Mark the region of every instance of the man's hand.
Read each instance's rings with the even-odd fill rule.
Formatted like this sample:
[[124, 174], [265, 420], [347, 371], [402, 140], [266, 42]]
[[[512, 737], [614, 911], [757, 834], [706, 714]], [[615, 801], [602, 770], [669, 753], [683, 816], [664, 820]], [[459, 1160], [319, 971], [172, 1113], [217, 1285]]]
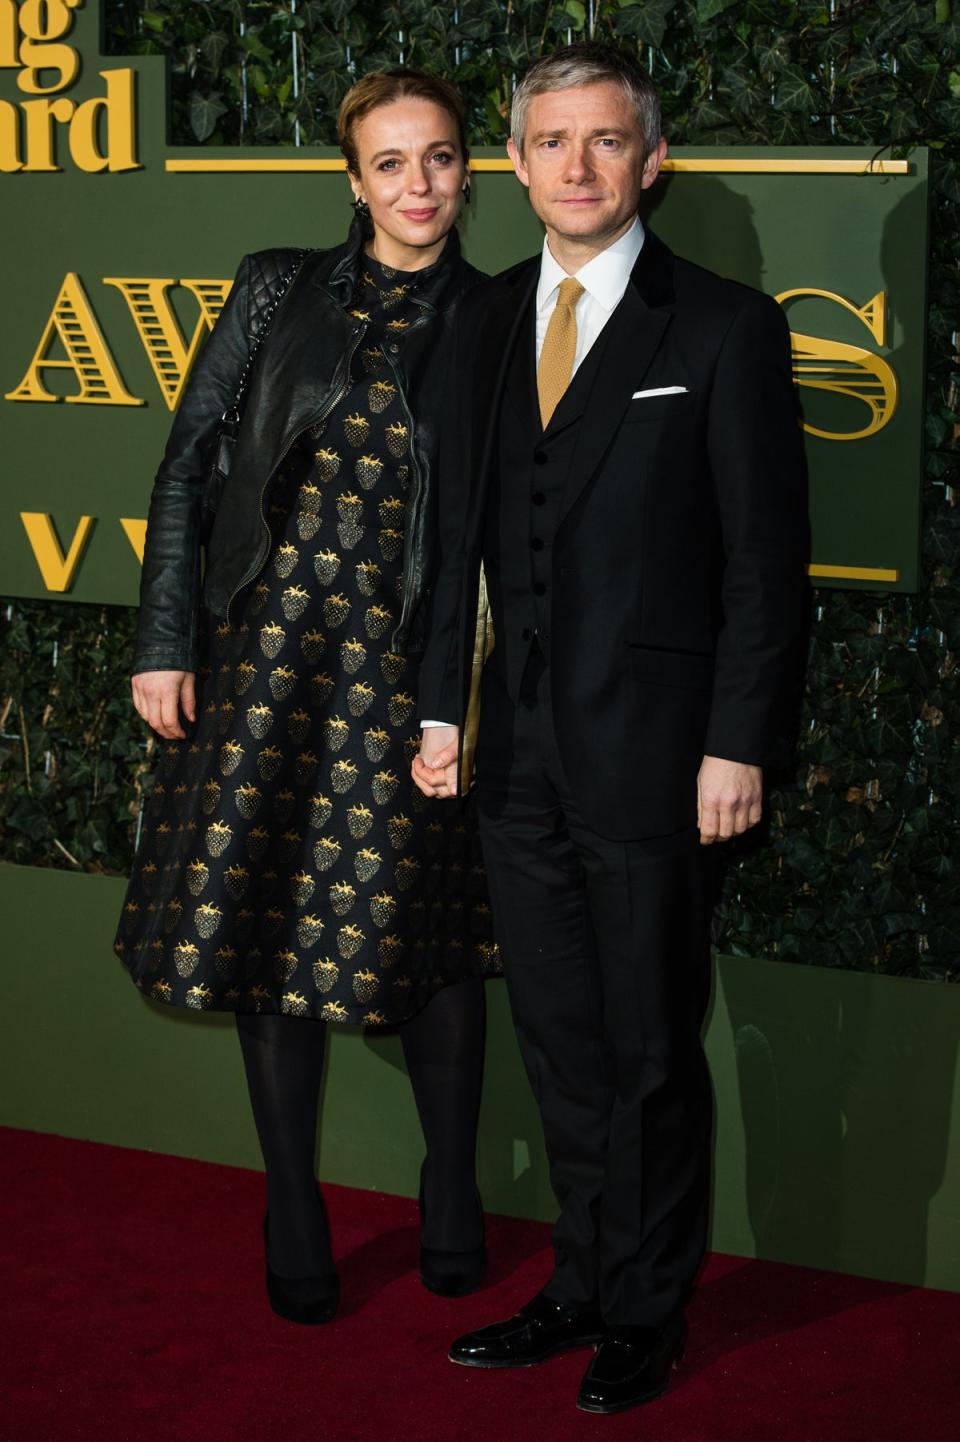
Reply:
[[180, 710], [190, 723], [196, 721], [195, 673], [181, 671], [160, 670], [139, 673], [131, 678], [133, 703], [138, 713], [164, 739], [184, 739], [185, 734], [180, 721]]
[[424, 728], [422, 732], [420, 752], [414, 759], [412, 766], [413, 780], [422, 793], [429, 797], [448, 798], [458, 795], [458, 766], [459, 730], [457, 726], [443, 725]]
[[698, 822], [701, 844], [707, 845], [742, 833], [759, 822], [762, 812], [762, 768], [705, 755], [698, 776]]

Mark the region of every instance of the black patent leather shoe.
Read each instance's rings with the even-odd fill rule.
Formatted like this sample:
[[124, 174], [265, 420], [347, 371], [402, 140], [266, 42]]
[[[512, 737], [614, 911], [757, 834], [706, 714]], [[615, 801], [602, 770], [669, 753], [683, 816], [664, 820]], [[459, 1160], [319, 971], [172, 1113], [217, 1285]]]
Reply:
[[[266, 1286], [269, 1303], [274, 1312], [287, 1320], [303, 1325], [319, 1325], [333, 1320], [339, 1305], [339, 1278], [335, 1270], [317, 1276], [300, 1278], [287, 1278], [275, 1273], [266, 1260]], [[264, 1218], [264, 1244], [266, 1253], [269, 1218], [269, 1213]]]
[[454, 1342], [449, 1353], [449, 1360], [462, 1365], [483, 1368], [517, 1367], [535, 1365], [566, 1349], [594, 1344], [604, 1335], [604, 1325], [598, 1310], [583, 1310], [552, 1301], [540, 1293], [516, 1315], [506, 1320], [464, 1335]]
[[[485, 1274], [487, 1258], [485, 1240], [478, 1247], [466, 1250], [440, 1249], [419, 1245], [419, 1277], [424, 1286], [433, 1293], [447, 1297], [457, 1297], [469, 1294], [479, 1287]], [[424, 1191], [422, 1177], [418, 1204], [419, 1206], [422, 1232], [424, 1213]], [[476, 1199], [482, 1233], [483, 1227], [483, 1210], [480, 1196], [478, 1191]]]
[[666, 1390], [673, 1371], [682, 1359], [686, 1334], [684, 1320], [678, 1316], [660, 1328], [637, 1326], [610, 1326], [583, 1378], [577, 1402], [580, 1410], [604, 1414], [618, 1412], [653, 1400]]

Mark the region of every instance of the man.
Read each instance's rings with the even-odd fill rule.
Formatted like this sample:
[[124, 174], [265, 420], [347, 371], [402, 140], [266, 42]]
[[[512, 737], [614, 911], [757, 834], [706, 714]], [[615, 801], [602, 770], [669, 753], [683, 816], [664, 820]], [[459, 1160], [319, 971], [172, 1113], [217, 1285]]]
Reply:
[[802, 452], [786, 322], [773, 300], [677, 258], [637, 218], [640, 194], [654, 183], [666, 151], [654, 87], [631, 58], [595, 45], [578, 45], [537, 61], [515, 93], [509, 154], [547, 233], [543, 253], [477, 290], [463, 313], [440, 477], [442, 552], [419, 702], [426, 725], [413, 775], [428, 796], [457, 794], [459, 726], [467, 710], [481, 561], [492, 611], [495, 647], [484, 669], [476, 766], [477, 806], [497, 928], [521, 1050], [541, 1111], [558, 1213], [551, 1279], [520, 1315], [457, 1340], [450, 1358], [471, 1366], [529, 1366], [566, 1347], [599, 1343], [577, 1401], [588, 1412], [614, 1412], [658, 1396], [683, 1352], [683, 1308], [706, 1246], [712, 1104], [700, 1033], [709, 991], [710, 843], [741, 833], [761, 819], [762, 771], [784, 748], [802, 622], [807, 525]]

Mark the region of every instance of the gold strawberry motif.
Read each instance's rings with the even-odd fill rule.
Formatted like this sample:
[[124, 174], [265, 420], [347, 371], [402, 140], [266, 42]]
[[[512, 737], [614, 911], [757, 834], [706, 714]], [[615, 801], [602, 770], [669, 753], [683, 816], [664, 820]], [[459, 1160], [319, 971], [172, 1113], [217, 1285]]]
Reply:
[[394, 560], [401, 554], [403, 546], [403, 532], [393, 528], [383, 528], [378, 533], [378, 542], [381, 553], [385, 560]]
[[390, 969], [399, 961], [403, 954], [403, 942], [397, 934], [392, 933], [380, 938], [377, 947], [377, 953], [380, 966], [384, 969]]
[[385, 754], [389, 744], [389, 734], [381, 728], [369, 728], [363, 733], [364, 748], [367, 758], [371, 761], [376, 762], [382, 759]]
[[372, 686], [362, 680], [351, 685], [347, 693], [348, 707], [351, 714], [356, 717], [362, 716], [369, 708], [375, 698], [375, 692]]
[[304, 541], [312, 540], [321, 526], [321, 518], [312, 512], [300, 511], [296, 519], [297, 532], [300, 539]]
[[298, 492], [298, 500], [302, 509], [308, 513], [317, 514], [320, 510], [323, 492], [311, 482], [307, 481], [300, 485]]
[[379, 480], [383, 467], [383, 461], [373, 455], [364, 455], [357, 460], [354, 467], [354, 473], [357, 481], [362, 488], [368, 490], [374, 488]]
[[362, 1023], [364, 1026], [375, 1027], [385, 1026], [387, 1023], [387, 1017], [385, 1013], [376, 1009], [372, 1009], [364, 1014]]
[[329, 958], [325, 958], [314, 963], [312, 969], [315, 984], [319, 992], [326, 993], [333, 989], [339, 978], [339, 966]]
[[404, 891], [414, 884], [421, 870], [421, 863], [415, 858], [407, 856], [399, 859], [394, 870], [395, 881], [400, 890]]
[[331, 584], [338, 574], [341, 564], [341, 558], [337, 553], [331, 550], [324, 550], [314, 555], [313, 560], [314, 569], [318, 580], [325, 585]]
[[298, 963], [297, 954], [291, 950], [283, 949], [275, 953], [273, 964], [273, 971], [279, 981], [287, 983], [295, 971]]
[[154, 862], [148, 861], [142, 866], [140, 874], [141, 885], [144, 892], [147, 897], [152, 897], [155, 890], [156, 884], [158, 877], [158, 868]]
[[278, 623], [272, 622], [262, 625], [259, 634], [259, 644], [264, 655], [271, 659], [276, 657], [282, 648], [286, 638], [286, 633]]
[[265, 828], [259, 826], [251, 829], [247, 837], [247, 849], [248, 857], [253, 861], [260, 859], [265, 852], [270, 839], [270, 834]]
[[185, 995], [185, 1003], [188, 1008], [202, 1010], [211, 1004], [213, 997], [212, 989], [208, 986], [199, 983], [188, 989]]
[[347, 923], [339, 931], [337, 935], [337, 945], [341, 955], [344, 959], [348, 959], [356, 955], [362, 947], [365, 940], [365, 935], [359, 926], [352, 923]]
[[335, 752], [340, 750], [349, 738], [349, 725], [344, 719], [338, 716], [333, 716], [326, 719], [323, 726], [324, 741], [329, 749]]
[[378, 604], [373, 604], [365, 611], [364, 623], [368, 636], [373, 639], [382, 635], [389, 627], [392, 617], [392, 611], [388, 607]]
[[285, 920], [285, 913], [278, 907], [272, 907], [263, 912], [261, 918], [261, 932], [265, 938], [272, 937], [279, 931]]
[[347, 1008], [342, 1003], [335, 1001], [326, 1002], [321, 1011], [321, 1019], [326, 1021], [335, 1022], [341, 1022], [347, 1019], [349, 1014]]
[[356, 902], [356, 891], [354, 887], [345, 881], [336, 881], [329, 887], [329, 896], [332, 909], [338, 915], [346, 915]]
[[371, 411], [375, 414], [380, 414], [391, 404], [397, 393], [396, 386], [384, 380], [377, 380], [371, 383], [368, 392], [368, 400]]
[[400, 423], [395, 423], [386, 427], [385, 434], [388, 448], [391, 454], [398, 459], [403, 457], [407, 450], [409, 435], [407, 426]]
[[344, 550], [351, 550], [363, 539], [364, 529], [361, 525], [351, 522], [340, 521], [337, 526], [337, 535]]
[[309, 592], [303, 586], [291, 586], [284, 589], [281, 596], [281, 606], [285, 617], [290, 620], [298, 618], [306, 609], [309, 599]]
[[294, 765], [294, 777], [299, 784], [305, 785], [312, 781], [318, 762], [318, 758], [312, 751], [306, 750], [297, 755]]
[[392, 725], [399, 727], [405, 723], [413, 713], [415, 702], [414, 698], [410, 693], [398, 692], [389, 698], [387, 709], [389, 719]]
[[361, 498], [353, 492], [344, 492], [338, 496], [336, 505], [339, 518], [343, 521], [358, 525], [362, 522], [363, 515], [363, 503]]
[[322, 837], [315, 843], [313, 851], [314, 862], [318, 870], [327, 871], [334, 865], [339, 858], [342, 848], [341, 843], [332, 837]]
[[221, 856], [231, 841], [233, 833], [231, 827], [226, 823], [217, 819], [207, 827], [205, 835], [206, 846], [209, 854], [214, 857]]
[[223, 775], [230, 775], [237, 769], [244, 755], [244, 748], [233, 740], [227, 740], [220, 749], [219, 758], [220, 770]]
[[340, 469], [341, 458], [337, 450], [321, 449], [314, 454], [321, 480], [328, 483], [335, 479]]
[[222, 703], [219, 709], [219, 713], [217, 725], [219, 734], [224, 735], [230, 727], [235, 709], [233, 701], [227, 700]]
[[124, 908], [124, 929], [127, 935], [132, 932], [138, 921], [140, 908], [136, 901], [130, 900]]
[[228, 944], [218, 948], [214, 956], [214, 965], [219, 975], [226, 980], [230, 979], [234, 973], [238, 957], [236, 950]]
[[382, 855], [374, 848], [363, 848], [355, 855], [354, 866], [355, 872], [359, 881], [364, 882], [371, 880], [376, 874], [382, 863]]
[[299, 852], [303, 836], [297, 831], [292, 829], [284, 832], [281, 837], [277, 848], [279, 861], [286, 863], [293, 859]]
[[302, 742], [310, 732], [310, 717], [308, 712], [300, 707], [289, 714], [287, 725], [288, 733], [292, 740], [296, 742]]
[[272, 709], [264, 703], [255, 703], [246, 710], [246, 720], [248, 728], [253, 736], [258, 739], [263, 739], [268, 733], [273, 723], [274, 715]]
[[371, 1002], [379, 988], [379, 981], [375, 973], [367, 970], [360, 970], [353, 976], [353, 992], [357, 1001], [362, 1003]]
[[350, 674], [355, 674], [362, 666], [366, 659], [367, 653], [366, 648], [362, 642], [355, 638], [351, 638], [341, 643], [340, 656], [342, 667]]
[[234, 795], [235, 804], [240, 815], [247, 819], [253, 819], [262, 801], [262, 793], [253, 783], [243, 783], [235, 790]]
[[361, 839], [367, 834], [374, 819], [372, 811], [365, 805], [358, 803], [349, 808], [346, 813], [348, 830], [352, 838]]
[[380, 502], [378, 509], [381, 524], [386, 527], [391, 527], [403, 532], [406, 508], [406, 501], [391, 495]]
[[370, 428], [370, 422], [358, 412], [344, 418], [343, 426], [344, 432], [349, 443], [358, 448], [365, 444]]
[[381, 673], [387, 683], [395, 685], [399, 680], [402, 673], [406, 666], [406, 658], [401, 654], [388, 651], [381, 655], [380, 660]]
[[309, 799], [308, 806], [308, 816], [309, 824], [315, 828], [322, 828], [329, 819], [333, 808], [329, 798], [321, 794], [316, 794]]
[[357, 766], [349, 760], [341, 760], [334, 763], [331, 769], [331, 784], [334, 790], [341, 794], [349, 790], [355, 782], [359, 774]]
[[307, 1016], [309, 1009], [306, 999], [301, 992], [291, 991], [283, 994], [281, 1001], [281, 1012], [288, 1015], [299, 1016]]
[[343, 624], [350, 615], [351, 604], [347, 597], [339, 592], [327, 597], [323, 606], [323, 614], [326, 625], [332, 629]]
[[283, 758], [283, 753], [276, 746], [268, 746], [259, 752], [257, 758], [257, 768], [263, 780], [270, 780], [279, 772]]
[[333, 690], [334, 685], [332, 677], [327, 673], [317, 673], [311, 677], [308, 686], [310, 701], [315, 705], [322, 705], [329, 697]]
[[374, 562], [367, 560], [357, 564], [355, 568], [355, 577], [359, 589], [364, 595], [369, 596], [373, 595], [382, 575], [381, 568]]
[[325, 925], [321, 918], [312, 914], [308, 914], [300, 918], [297, 923], [297, 939], [301, 946], [308, 947], [315, 945], [320, 939]]
[[377, 347], [371, 347], [362, 349], [361, 356], [364, 366], [368, 373], [374, 373], [383, 368], [385, 361], [383, 354]]
[[210, 903], [201, 903], [194, 912], [194, 922], [197, 930], [201, 937], [207, 939], [215, 933], [221, 923], [223, 914], [220, 908]]
[[172, 995], [172, 988], [168, 982], [164, 980], [158, 980], [153, 985], [150, 992], [150, 996], [155, 1000], [159, 1002], [170, 1002]]
[[249, 611], [252, 616], [260, 613], [266, 604], [270, 594], [270, 588], [268, 583], [262, 580], [257, 583], [251, 596], [249, 604]]
[[295, 568], [299, 558], [299, 550], [289, 542], [285, 542], [277, 548], [274, 558], [274, 567], [278, 577], [287, 578]]
[[387, 823], [387, 832], [391, 845], [397, 850], [402, 850], [410, 841], [413, 829], [413, 822], [402, 813], [390, 818]]
[[250, 872], [240, 864], [236, 863], [225, 869], [224, 878], [225, 889], [232, 899], [239, 900], [244, 896], [250, 881]]
[[296, 905], [303, 906], [309, 901], [313, 894], [316, 884], [314, 879], [308, 872], [302, 871], [293, 875], [290, 879], [290, 893]]
[[369, 905], [372, 919], [377, 926], [381, 928], [389, 924], [395, 917], [397, 906], [396, 899], [387, 892], [380, 892], [371, 897]]
[[324, 633], [316, 630], [310, 630], [301, 634], [300, 645], [301, 652], [308, 664], [316, 664], [324, 652], [326, 644]]
[[201, 806], [204, 813], [210, 815], [215, 810], [220, 798], [221, 792], [220, 784], [211, 779], [203, 784], [201, 791]]
[[186, 879], [188, 889], [193, 896], [199, 896], [209, 880], [209, 868], [201, 859], [195, 859], [189, 863], [186, 869]]
[[396, 793], [399, 784], [399, 780], [396, 774], [389, 770], [384, 770], [376, 773], [373, 779], [371, 789], [374, 800], [379, 804], [384, 805], [388, 803]]
[[235, 667], [234, 680], [234, 686], [235, 692], [238, 696], [244, 694], [255, 678], [257, 673], [257, 667], [247, 660], [243, 660]]
[[246, 994], [245, 1003], [245, 1009], [257, 1013], [270, 1010], [270, 992], [264, 987], [259, 985], [249, 989]]

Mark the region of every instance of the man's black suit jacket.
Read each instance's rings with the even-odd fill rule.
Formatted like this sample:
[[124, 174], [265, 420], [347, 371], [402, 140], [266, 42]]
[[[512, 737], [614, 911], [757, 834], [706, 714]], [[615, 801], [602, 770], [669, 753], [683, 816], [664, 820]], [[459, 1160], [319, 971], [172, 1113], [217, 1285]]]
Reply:
[[[799, 672], [808, 536], [805, 470], [787, 323], [771, 298], [682, 260], [648, 231], [623, 298], [604, 330], [602, 356], [583, 410], [552, 550], [551, 684], [557, 740], [565, 774], [588, 822], [602, 835], [622, 839], [669, 832], [696, 822], [696, 773], [705, 754], [760, 765], [783, 761]], [[477, 287], [462, 307], [448, 390], [438, 489], [441, 564], [434, 589], [430, 633], [421, 669], [420, 716], [463, 723], [469, 694], [485, 507], [498, 454], [496, 429], [510, 356], [533, 307], [540, 265], [538, 256]], [[504, 618], [493, 615], [497, 646], [514, 644]], [[683, 392], [634, 398], [637, 391], [683, 386]]]

